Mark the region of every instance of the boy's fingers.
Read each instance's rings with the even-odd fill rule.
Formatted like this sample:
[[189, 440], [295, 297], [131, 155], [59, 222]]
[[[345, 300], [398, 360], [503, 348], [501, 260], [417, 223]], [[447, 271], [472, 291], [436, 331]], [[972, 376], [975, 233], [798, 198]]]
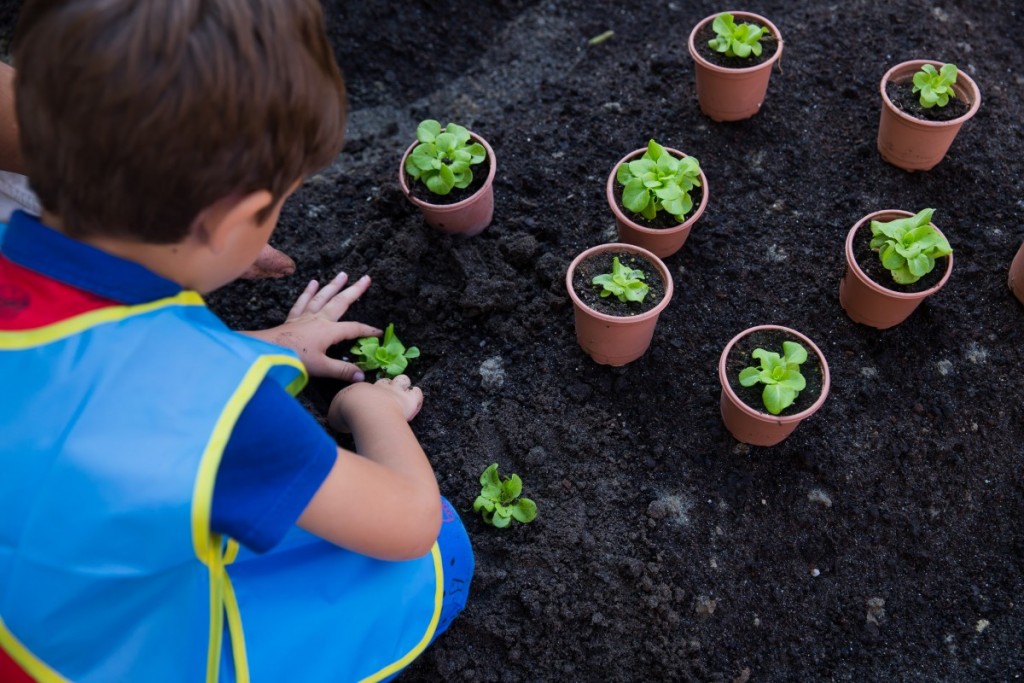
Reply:
[[352, 322], [332, 323], [333, 331], [332, 344], [337, 344], [347, 340], [352, 340], [364, 337], [371, 337], [383, 335], [383, 330], [364, 323]]
[[363, 371], [354, 364], [349, 362], [329, 358], [324, 367], [325, 372], [323, 376], [350, 382], [361, 381], [365, 378]]
[[310, 305], [310, 311], [316, 313], [325, 307], [337, 293], [341, 291], [348, 279], [347, 273], [339, 272], [332, 280], [313, 296]]
[[293, 305], [289, 312], [288, 317], [290, 319], [298, 316], [305, 312], [305, 309], [316, 292], [319, 285], [316, 280], [311, 280]]
[[335, 320], [341, 317], [356, 300], [366, 292], [370, 285], [371, 281], [368, 275], [364, 275], [358, 280], [342, 291], [334, 293], [330, 299], [323, 306], [321, 310], [323, 314]]

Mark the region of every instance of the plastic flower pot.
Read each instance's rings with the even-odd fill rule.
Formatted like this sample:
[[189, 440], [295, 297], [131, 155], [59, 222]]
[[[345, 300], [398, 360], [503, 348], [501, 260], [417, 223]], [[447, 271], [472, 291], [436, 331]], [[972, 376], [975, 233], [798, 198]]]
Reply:
[[911, 82], [915, 73], [925, 64], [930, 64], [939, 69], [943, 63], [930, 60], [913, 60], [898, 64], [887, 71], [881, 79], [880, 88], [882, 104], [877, 143], [879, 152], [885, 161], [907, 171], [930, 170], [943, 159], [962, 125], [975, 114], [980, 106], [981, 96], [977, 84], [963, 71], [958, 72], [957, 81], [952, 87], [957, 97], [970, 105], [968, 112], [960, 117], [946, 121], [929, 121], [915, 117], [899, 109], [891, 100], [886, 91], [886, 85], [891, 81], [895, 83]]
[[[721, 387], [720, 408], [724, 424], [733, 437], [741, 442], [758, 446], [770, 446], [778, 444], [790, 435], [802, 421], [814, 414], [824, 403], [830, 388], [830, 377], [828, 365], [822, 352], [809, 338], [790, 328], [774, 325], [762, 325], [749, 328], [732, 338], [721, 353], [718, 370]], [[751, 406], [743, 401], [730, 384], [728, 364], [730, 353], [740, 341], [758, 331], [778, 331], [804, 345], [808, 352], [808, 358], [803, 367], [817, 360], [821, 375], [820, 393], [810, 406], [792, 414], [771, 415], [763, 409], [763, 405]], [[750, 358], [750, 366], [757, 362]]]
[[1024, 244], [1023, 242], [1010, 266], [1008, 277], [1008, 284], [1011, 290], [1019, 301], [1024, 305]]
[[711, 24], [722, 12], [718, 12], [701, 20], [689, 34], [688, 48], [695, 65], [696, 87], [699, 105], [704, 114], [716, 121], [736, 121], [750, 118], [758, 112], [765, 98], [772, 68], [781, 57], [783, 49], [783, 42], [778, 28], [766, 18], [750, 12], [729, 11], [737, 23], [756, 23], [767, 27], [777, 42], [777, 49], [771, 57], [760, 64], [743, 68], [729, 68], [713, 64], [702, 56], [696, 45], [696, 37], [705, 25]]
[[[671, 276], [667, 267], [655, 254], [639, 246], [623, 243], [610, 243], [592, 247], [582, 252], [571, 262], [566, 275], [566, 287], [574, 306], [575, 326], [578, 344], [595, 362], [606, 365], [621, 366], [640, 358], [650, 346], [659, 316], [671, 299], [674, 290]], [[646, 269], [648, 280], [656, 272], [665, 291], [660, 301], [651, 309], [635, 315], [611, 315], [593, 309], [582, 300], [573, 283], [574, 275], [578, 266], [593, 256], [609, 252], [624, 252], [636, 254], [648, 262], [652, 268]]]
[[[644, 147], [627, 154], [615, 164], [607, 179], [606, 188], [606, 199], [616, 219], [619, 239], [623, 242], [643, 247], [661, 258], [667, 258], [681, 249], [689, 235], [690, 230], [703, 213], [708, 203], [709, 191], [706, 177], [702, 169], [700, 175], [702, 196], [699, 203], [689, 215], [683, 223], [667, 228], [653, 228], [639, 224], [632, 218], [632, 214], [623, 208], [616, 196], [616, 191], [621, 188], [616, 179], [617, 170], [623, 164], [643, 156], [648, 148]], [[665, 147], [664, 149], [677, 158], [685, 158], [686, 154], [676, 149]]]
[[470, 236], [477, 235], [491, 224], [494, 209], [493, 182], [497, 165], [493, 150], [487, 141], [474, 133], [470, 132], [472, 140], [481, 144], [486, 150], [489, 169], [483, 186], [472, 196], [452, 204], [438, 204], [425, 201], [411, 192], [405, 167], [406, 159], [420, 142], [413, 142], [402, 157], [398, 173], [401, 190], [410, 202], [418, 207], [428, 225], [442, 232]]
[[[946, 256], [946, 267], [940, 282], [925, 290], [916, 292], [900, 291], [872, 280], [864, 271], [855, 258], [854, 241], [862, 226], [874, 220], [883, 222], [915, 215], [910, 212], [898, 210], [883, 210], [869, 214], [856, 223], [848, 233], [845, 241], [846, 271], [840, 283], [839, 294], [841, 305], [849, 317], [856, 322], [880, 329], [884, 329], [900, 324], [928, 297], [937, 292], [948, 281], [953, 265], [953, 255]], [[860, 239], [871, 239], [861, 234]]]

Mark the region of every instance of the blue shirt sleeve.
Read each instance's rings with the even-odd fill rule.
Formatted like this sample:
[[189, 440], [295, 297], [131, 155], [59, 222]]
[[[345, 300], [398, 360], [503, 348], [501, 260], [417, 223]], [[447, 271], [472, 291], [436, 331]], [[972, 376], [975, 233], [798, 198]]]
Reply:
[[272, 380], [264, 380], [241, 414], [225, 449], [215, 482], [211, 515], [211, 527], [214, 532], [230, 536], [253, 551], [264, 552], [279, 542], [296, 521], [333, 466], [338, 451], [334, 440], [299, 402]]

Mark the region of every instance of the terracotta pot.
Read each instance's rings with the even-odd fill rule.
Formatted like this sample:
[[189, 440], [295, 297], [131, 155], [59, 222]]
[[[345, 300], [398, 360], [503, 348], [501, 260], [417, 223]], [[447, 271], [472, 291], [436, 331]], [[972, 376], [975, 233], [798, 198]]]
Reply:
[[[615, 191], [617, 186], [616, 173], [621, 165], [641, 156], [648, 150], [644, 147], [627, 154], [614, 165], [606, 183], [606, 199], [617, 221], [619, 238], [623, 242], [640, 246], [652, 252], [659, 257], [666, 258], [681, 249], [687, 238], [691, 228], [703, 213], [707, 205], [709, 194], [706, 176], [702, 169], [700, 173], [702, 196], [699, 204], [682, 224], [666, 228], [649, 228], [637, 223], [626, 213], [616, 198]], [[677, 158], [685, 158], [686, 154], [676, 149], [665, 147], [664, 149]]]
[[939, 69], [943, 63], [931, 60], [913, 60], [898, 64], [887, 71], [882, 78], [880, 88], [883, 105], [881, 111], [877, 142], [878, 149], [883, 159], [893, 165], [908, 171], [929, 170], [943, 159], [963, 123], [975, 115], [980, 105], [981, 98], [978, 86], [965, 72], [959, 70], [956, 83], [952, 86], [957, 98], [970, 104], [969, 112], [960, 117], [947, 121], [930, 121], [919, 119], [898, 109], [892, 102], [885, 91], [888, 82], [903, 83], [912, 81], [914, 75], [924, 64], [931, 64]]
[[1008, 285], [1018, 300], [1024, 305], [1024, 244], [1023, 242], [1010, 266], [1008, 277]]
[[427, 223], [432, 227], [444, 233], [472, 236], [481, 233], [492, 221], [494, 205], [493, 192], [493, 181], [496, 171], [496, 160], [493, 150], [486, 140], [470, 131], [472, 140], [481, 144], [486, 149], [489, 171], [483, 186], [472, 196], [453, 204], [433, 204], [422, 200], [411, 193], [405, 168], [406, 159], [420, 142], [413, 142], [402, 157], [399, 169], [399, 180], [402, 191], [409, 201], [418, 207]]
[[[718, 372], [721, 386], [720, 409], [725, 426], [737, 441], [758, 446], [772, 446], [782, 441], [794, 431], [799, 423], [813, 414], [823, 405], [830, 388], [830, 377], [828, 365], [822, 352], [809, 338], [789, 328], [775, 325], [760, 325], [748, 329], [733, 337], [724, 349], [720, 357]], [[809, 359], [817, 356], [822, 376], [821, 394], [809, 408], [791, 415], [773, 415], [750, 406], [743, 402], [731, 387], [727, 373], [727, 359], [733, 347], [743, 338], [759, 330], [779, 330], [795, 338], [807, 348]]]
[[771, 58], [760, 64], [745, 68], [727, 68], [716, 65], [706, 60], [698, 51], [695, 44], [696, 34], [707, 24], [712, 23], [722, 11], [709, 16], [699, 22], [690, 33], [687, 46], [695, 64], [696, 88], [700, 109], [714, 121], [735, 121], [749, 118], [758, 112], [765, 98], [772, 68], [782, 55], [783, 43], [780, 32], [774, 24], [762, 16], [748, 12], [729, 11], [737, 22], [757, 23], [767, 27], [777, 41], [777, 50]]
[[[566, 275], [566, 287], [574, 306], [576, 335], [579, 345], [596, 363], [615, 366], [622, 366], [642, 356], [650, 346], [659, 316], [671, 299], [674, 290], [672, 278], [667, 267], [655, 254], [641, 247], [623, 243], [610, 243], [592, 247], [582, 252], [571, 262]], [[613, 316], [596, 311], [585, 304], [573, 288], [573, 275], [577, 265], [591, 256], [609, 251], [634, 253], [643, 257], [653, 265], [661, 277], [665, 292], [663, 298], [654, 308], [634, 316]]]
[[848, 233], [845, 243], [845, 251], [847, 267], [839, 289], [840, 302], [849, 317], [856, 322], [884, 330], [903, 322], [920, 304], [924, 299], [938, 291], [948, 281], [953, 265], [953, 254], [947, 256], [946, 270], [942, 278], [935, 286], [921, 292], [903, 292], [890, 289], [870, 279], [856, 262], [853, 245], [856, 234], [864, 224], [874, 220], [884, 221], [913, 216], [911, 212], [896, 210], [883, 210], [869, 214], [856, 223]]

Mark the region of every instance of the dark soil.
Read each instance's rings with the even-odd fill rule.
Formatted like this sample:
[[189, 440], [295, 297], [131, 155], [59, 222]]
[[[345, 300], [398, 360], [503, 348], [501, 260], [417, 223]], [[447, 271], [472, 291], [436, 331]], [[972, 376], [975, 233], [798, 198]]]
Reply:
[[[1006, 271], [1024, 235], [1023, 91], [1009, 74], [1024, 73], [1023, 13], [1011, 0], [937, 4], [921, 0], [845, 3], [839, 12], [811, 0], [773, 0], [748, 7], [778, 25], [787, 47], [758, 115], [744, 122], [714, 123], [699, 112], [686, 39], [692, 25], [723, 7], [710, 1], [621, 3], [608, 0], [436, 0], [332, 2], [327, 6], [331, 36], [350, 88], [351, 112], [346, 150], [287, 203], [273, 242], [297, 259], [298, 273], [286, 281], [239, 282], [210, 299], [230, 324], [247, 327], [279, 323], [309, 278], [370, 272], [375, 282], [350, 317], [380, 326], [392, 321], [423, 354], [408, 369], [427, 401], [414, 426], [434, 464], [442, 490], [462, 511], [477, 553], [477, 570], [467, 611], [403, 676], [404, 681], [1010, 681], [1024, 669], [1024, 412], [1019, 376], [1024, 363], [1024, 309], [1006, 289]], [[603, 188], [613, 164], [651, 139], [697, 156], [714, 191], [681, 252], [665, 259], [677, 286], [645, 357], [619, 369], [594, 364], [577, 346], [564, 278], [569, 262], [586, 247], [618, 239]], [[957, 256], [951, 280], [902, 324], [883, 332], [851, 322], [838, 303], [845, 234], [860, 217], [883, 208], [916, 209], [934, 205]], [[824, 406], [775, 448], [749, 447], [730, 438], [719, 417], [718, 357], [734, 334], [763, 322], [786, 325], [814, 339], [830, 364], [832, 387]], [[476, 238], [458, 238], [432, 231], [399, 191], [396, 168], [419, 120], [457, 121], [489, 140], [497, 157], [494, 223]], [[882, 161], [876, 149], [881, 76], [895, 64], [915, 57], [954, 62], [981, 85], [983, 102], [936, 169], [911, 175]], [[530, 525], [496, 531], [471, 514], [480, 474], [492, 462], [520, 475], [540, 514]], [[333, 388], [314, 383], [307, 400], [322, 411]], [[591, 47], [586, 40], [610, 29], [615, 37]], [[930, 48], [910, 36], [941, 36]]]
[[[237, 282], [209, 298], [230, 325], [247, 328], [279, 324], [309, 279], [370, 272], [375, 282], [349, 317], [379, 326], [395, 321], [404, 342], [422, 349], [408, 370], [427, 398], [413, 425], [434, 464], [442, 491], [461, 510], [476, 550], [477, 569], [467, 610], [402, 676], [402, 681], [798, 681], [1012, 681], [1024, 670], [1024, 393], [1024, 309], [1006, 288], [1007, 269], [1024, 236], [1024, 130], [1021, 126], [1024, 14], [1014, 0], [850, 2], [835, 7], [808, 0], [764, 0], [747, 7], [776, 23], [787, 46], [760, 112], [748, 121], [715, 124], [699, 112], [686, 39], [692, 25], [723, 7], [708, 0], [625, 3], [611, 0], [329, 1], [330, 34], [351, 91], [348, 146], [334, 164], [306, 182], [286, 204], [272, 242], [296, 258], [298, 273], [283, 281]], [[577, 346], [564, 278], [568, 263], [585, 248], [617, 239], [603, 187], [613, 163], [652, 138], [698, 157], [714, 193], [682, 250], [666, 260], [677, 287], [644, 357], [620, 369], [594, 364]], [[763, 322], [786, 325], [814, 339], [830, 364], [832, 387], [824, 406], [777, 447], [750, 447], [733, 441], [720, 420], [717, 363], [724, 345], [740, 331]], [[858, 219], [881, 208], [915, 209], [935, 205], [957, 257], [951, 279], [899, 326], [883, 331], [852, 323], [838, 303], [845, 234]], [[460, 122], [489, 140], [498, 159], [494, 223], [476, 238], [458, 238], [432, 231], [398, 189], [398, 165], [419, 121], [427, 117]], [[978, 81], [984, 101], [937, 168], [909, 174], [882, 161], [876, 149], [881, 77], [894, 63], [916, 58], [952, 61]], [[538, 503], [538, 520], [503, 531], [488, 527], [471, 512], [480, 474], [492, 462], [524, 478], [524, 494]], [[306, 401], [324, 411], [330, 389], [314, 383]], [[591, 47], [586, 40], [611, 28], [615, 37]]]
[[[657, 267], [642, 256], [627, 251], [615, 252], [608, 251], [587, 257], [578, 264], [573, 274], [573, 289], [584, 304], [601, 313], [614, 316], [633, 316], [641, 314], [656, 307], [665, 296], [665, 287]], [[601, 298], [600, 293], [604, 287], [592, 285], [593, 278], [601, 274], [612, 273], [613, 263], [616, 256], [622, 265], [644, 272], [643, 281], [649, 288], [643, 302], [619, 301], [617, 297], [612, 296]]]
[[817, 356], [812, 348], [798, 338], [781, 330], [756, 330], [739, 340], [732, 347], [726, 360], [726, 367], [730, 385], [738, 397], [746, 404], [755, 410], [767, 413], [762, 397], [764, 385], [760, 383], [750, 387], [744, 387], [739, 383], [738, 374], [747, 367], [758, 367], [761, 363], [751, 355], [755, 349], [760, 348], [783, 355], [783, 342], [790, 341], [800, 344], [808, 353], [807, 361], [799, 367], [807, 385], [797, 396], [791, 405], [781, 411], [778, 415], [783, 417], [797, 414], [811, 407], [818, 399], [822, 391], [824, 374]]

